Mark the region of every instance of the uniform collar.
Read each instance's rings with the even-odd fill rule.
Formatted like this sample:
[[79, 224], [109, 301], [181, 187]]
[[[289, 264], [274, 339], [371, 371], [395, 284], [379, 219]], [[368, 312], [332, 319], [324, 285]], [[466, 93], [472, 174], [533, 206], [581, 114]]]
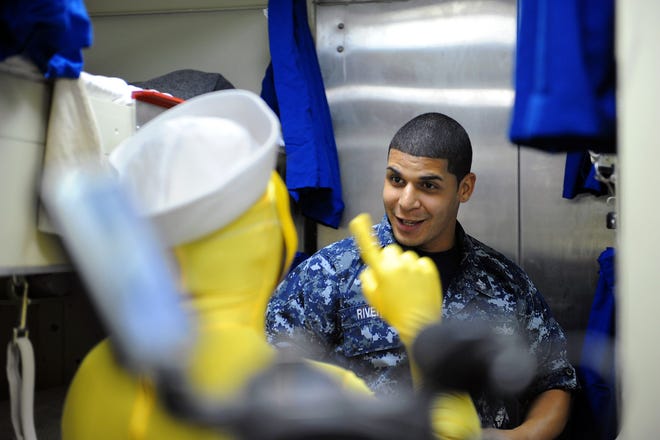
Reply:
[[483, 294], [489, 297], [495, 297], [495, 287], [492, 283], [492, 279], [483, 267], [483, 261], [480, 257], [481, 247], [477, 240], [465, 233], [463, 228], [457, 221], [456, 234], [456, 241], [461, 247], [462, 253], [462, 257], [460, 269], [460, 275], [454, 280], [468, 287], [463, 291], [466, 292], [472, 297], [478, 294]]
[[[488, 275], [485, 271], [479, 269], [480, 265], [478, 252], [479, 246], [474, 238], [467, 234], [461, 224], [457, 220], [455, 236], [456, 244], [461, 248], [461, 258], [460, 271], [452, 284], [460, 283], [464, 286], [461, 290], [461, 294], [464, 298], [466, 303], [470, 299], [479, 294], [483, 294], [494, 298], [494, 289]], [[391, 225], [385, 214], [376, 228], [376, 233], [382, 247], [395, 243]]]

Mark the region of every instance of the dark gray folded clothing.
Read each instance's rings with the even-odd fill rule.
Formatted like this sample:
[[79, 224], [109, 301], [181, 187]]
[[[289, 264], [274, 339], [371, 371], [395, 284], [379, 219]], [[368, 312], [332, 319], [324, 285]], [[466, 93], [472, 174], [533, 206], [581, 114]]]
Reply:
[[153, 89], [163, 93], [168, 93], [178, 98], [187, 99], [206, 93], [218, 90], [231, 89], [236, 88], [224, 77], [218, 73], [211, 73], [190, 69], [184, 69], [171, 72], [155, 78], [144, 81], [130, 83], [133, 85], [145, 89]]

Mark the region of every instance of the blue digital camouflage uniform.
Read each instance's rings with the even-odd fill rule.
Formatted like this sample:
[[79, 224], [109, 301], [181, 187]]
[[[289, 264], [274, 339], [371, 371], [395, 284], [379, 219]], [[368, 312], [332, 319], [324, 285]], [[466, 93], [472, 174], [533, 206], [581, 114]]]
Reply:
[[[268, 307], [266, 324], [269, 341], [279, 347], [301, 346], [305, 355], [353, 370], [378, 394], [389, 394], [410, 389], [411, 380], [406, 352], [395, 329], [385, 323], [363, 297], [358, 275], [365, 267], [352, 236], [325, 247], [296, 267], [278, 287]], [[468, 320], [487, 318], [500, 334], [522, 334], [529, 343], [538, 365], [537, 374], [527, 393], [531, 398], [548, 389], [574, 390], [577, 386], [575, 371], [567, 359], [565, 335], [538, 291], [525, 273], [516, 265], [501, 254], [466, 234], [458, 223], [457, 242], [463, 251], [459, 272], [449, 286], [443, 286], [443, 319]], [[483, 395], [474, 399], [484, 427], [511, 428], [520, 424], [524, 415], [525, 400], [514, 403]], [[389, 220], [384, 216], [380, 224], [374, 226], [380, 245], [385, 246], [395, 242]]]

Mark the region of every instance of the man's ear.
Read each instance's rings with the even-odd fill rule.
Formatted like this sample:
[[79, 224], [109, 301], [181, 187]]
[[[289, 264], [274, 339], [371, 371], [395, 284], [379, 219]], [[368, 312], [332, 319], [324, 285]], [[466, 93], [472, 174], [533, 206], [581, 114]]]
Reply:
[[476, 175], [473, 173], [468, 173], [459, 183], [458, 187], [458, 191], [459, 201], [462, 203], [467, 202], [470, 198], [474, 190], [476, 181]]

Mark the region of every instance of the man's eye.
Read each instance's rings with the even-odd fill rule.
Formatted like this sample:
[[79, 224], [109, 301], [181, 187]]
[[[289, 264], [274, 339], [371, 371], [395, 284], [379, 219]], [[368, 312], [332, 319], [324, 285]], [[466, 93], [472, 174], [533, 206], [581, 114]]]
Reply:
[[392, 183], [397, 183], [397, 184], [402, 182], [402, 179], [398, 176], [392, 176], [391, 175], [390, 180]]

